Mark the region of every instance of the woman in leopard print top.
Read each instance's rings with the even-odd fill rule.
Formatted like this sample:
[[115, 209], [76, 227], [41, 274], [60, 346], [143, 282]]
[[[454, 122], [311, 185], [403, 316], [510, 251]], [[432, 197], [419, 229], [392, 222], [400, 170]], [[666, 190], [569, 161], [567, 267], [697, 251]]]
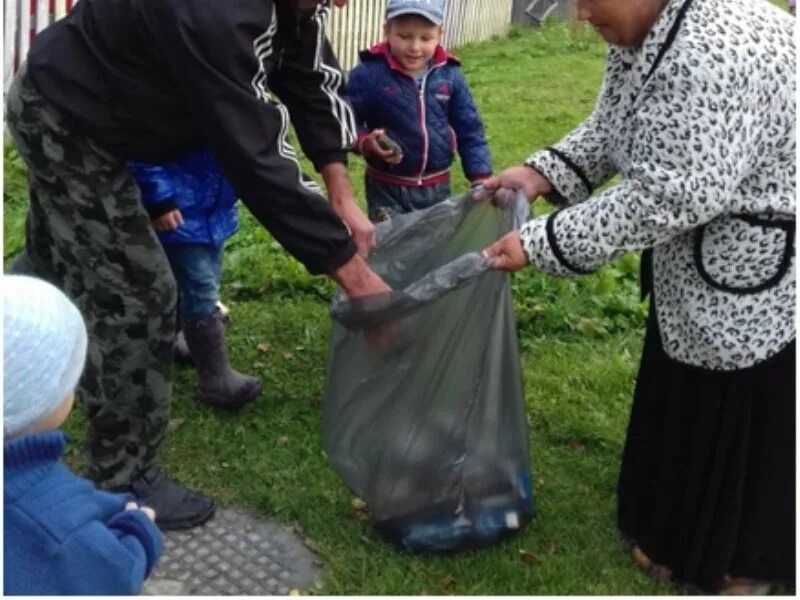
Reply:
[[[513, 271], [528, 265], [559, 277], [589, 273], [629, 251], [643, 250], [643, 283], [651, 298], [650, 315], [620, 476], [618, 522], [643, 565], [661, 564], [659, 572], [714, 592], [747, 580], [794, 582], [795, 446], [795, 52], [792, 18], [764, 0], [578, 0], [578, 15], [592, 24], [609, 45], [605, 78], [594, 113], [561, 141], [486, 183], [489, 190], [523, 189], [530, 199], [543, 194], [560, 208], [548, 216], [534, 219], [487, 250], [498, 269]], [[623, 181], [595, 194], [596, 189], [618, 172]]]

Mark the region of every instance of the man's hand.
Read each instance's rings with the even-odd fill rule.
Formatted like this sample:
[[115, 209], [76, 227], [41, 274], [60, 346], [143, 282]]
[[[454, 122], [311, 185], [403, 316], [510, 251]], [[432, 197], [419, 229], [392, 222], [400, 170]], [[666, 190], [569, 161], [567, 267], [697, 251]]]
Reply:
[[332, 208], [347, 226], [358, 248], [359, 256], [366, 257], [376, 245], [375, 227], [356, 203], [355, 196], [345, 165], [341, 163], [331, 163], [322, 167], [321, 172], [323, 176]]
[[352, 200], [332, 205], [334, 209], [342, 220], [346, 223], [358, 248], [358, 254], [363, 257], [367, 257], [376, 245], [375, 226], [367, 217], [356, 203]]
[[179, 227], [184, 221], [181, 213], [177, 208], [152, 220], [152, 224], [155, 230], [159, 232], [168, 232], [173, 231]]
[[[371, 270], [362, 257], [355, 255], [351, 260], [333, 273], [332, 278], [339, 284], [350, 299], [389, 293], [391, 289], [378, 275]], [[368, 347], [376, 351], [385, 352], [393, 350], [401, 340], [399, 324], [393, 321], [365, 329], [363, 333]]]
[[520, 270], [529, 264], [525, 253], [523, 249], [519, 231], [512, 231], [499, 240], [495, 243], [484, 250], [484, 254], [492, 260], [492, 269], [511, 272]]
[[373, 271], [369, 267], [366, 262], [360, 255], [356, 254], [353, 258], [331, 274], [331, 276], [345, 292], [349, 298], [354, 299], [359, 297], [379, 294], [391, 292], [391, 288]]
[[504, 206], [510, 202], [517, 190], [521, 190], [529, 202], [540, 196], [549, 194], [552, 190], [550, 182], [536, 170], [528, 166], [517, 166], [505, 170], [499, 174], [488, 179], [483, 182], [484, 189], [488, 192], [494, 194], [496, 204]]
[[398, 144], [387, 135], [384, 129], [375, 129], [362, 140], [359, 145], [359, 151], [365, 158], [382, 161], [390, 165], [394, 165], [398, 164], [402, 161], [403, 155], [402, 150]]

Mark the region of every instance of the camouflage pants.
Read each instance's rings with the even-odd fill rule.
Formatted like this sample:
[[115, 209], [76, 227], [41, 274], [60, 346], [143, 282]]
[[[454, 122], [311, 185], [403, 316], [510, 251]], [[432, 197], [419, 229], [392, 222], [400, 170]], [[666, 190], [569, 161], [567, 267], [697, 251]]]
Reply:
[[28, 81], [24, 64], [10, 87], [7, 97], [7, 124], [19, 152], [29, 169], [30, 202], [26, 232], [26, 251], [37, 274], [61, 288], [83, 312], [89, 333], [87, 364], [77, 393], [89, 420], [87, 443], [91, 478], [101, 486], [110, 489], [125, 487], [138, 472], [154, 464], [165, 436], [169, 416], [172, 370], [172, 348], [175, 330], [176, 286], [164, 253], [140, 201], [140, 192], [125, 163], [89, 138], [73, 130], [60, 112], [47, 105]]

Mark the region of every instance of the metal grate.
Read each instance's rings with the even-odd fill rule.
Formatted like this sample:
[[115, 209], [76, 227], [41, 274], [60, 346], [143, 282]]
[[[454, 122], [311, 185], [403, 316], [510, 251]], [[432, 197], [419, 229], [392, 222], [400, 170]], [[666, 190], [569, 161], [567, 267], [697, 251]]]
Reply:
[[321, 562], [289, 528], [273, 522], [260, 520], [232, 509], [218, 510], [215, 517], [204, 526], [186, 531], [171, 531], [164, 534], [164, 554], [152, 575], [145, 583], [143, 595], [256, 595], [260, 596], [287, 595], [293, 590], [317, 590], [321, 588], [323, 571]]

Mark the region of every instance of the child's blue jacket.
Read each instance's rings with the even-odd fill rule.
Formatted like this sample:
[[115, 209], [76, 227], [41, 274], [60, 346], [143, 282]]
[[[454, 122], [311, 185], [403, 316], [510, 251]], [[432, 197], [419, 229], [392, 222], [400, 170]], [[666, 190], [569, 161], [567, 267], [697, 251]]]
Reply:
[[162, 164], [135, 162], [128, 163], [131, 171], [141, 190], [142, 201], [152, 219], [179, 208], [185, 222], [175, 230], [158, 234], [163, 244], [190, 243], [210, 244], [219, 247], [238, 229], [236, 202], [237, 196], [209, 149], [201, 148], [174, 162]]
[[25, 436], [4, 443], [4, 581], [3, 590], [6, 595], [138, 595], [145, 578], [153, 568], [162, 551], [162, 541], [160, 531], [141, 510], [125, 511], [126, 502], [134, 499], [129, 495], [98, 491], [91, 482], [70, 472], [60, 460], [68, 439], [61, 431], [55, 430]]
[[362, 52], [360, 64], [352, 70], [348, 84], [348, 95], [355, 112], [359, 130], [356, 150], [360, 150], [360, 141], [374, 129], [381, 128], [403, 149], [403, 161], [396, 166], [372, 165], [371, 173], [388, 176], [423, 179], [450, 168], [456, 151], [460, 154], [465, 175], [471, 181], [478, 181], [492, 175], [492, 159], [484, 133], [484, 127], [457, 59], [439, 46], [433, 58], [431, 69], [426, 76], [420, 91], [415, 78], [403, 72], [391, 54], [387, 44], [383, 43]]

